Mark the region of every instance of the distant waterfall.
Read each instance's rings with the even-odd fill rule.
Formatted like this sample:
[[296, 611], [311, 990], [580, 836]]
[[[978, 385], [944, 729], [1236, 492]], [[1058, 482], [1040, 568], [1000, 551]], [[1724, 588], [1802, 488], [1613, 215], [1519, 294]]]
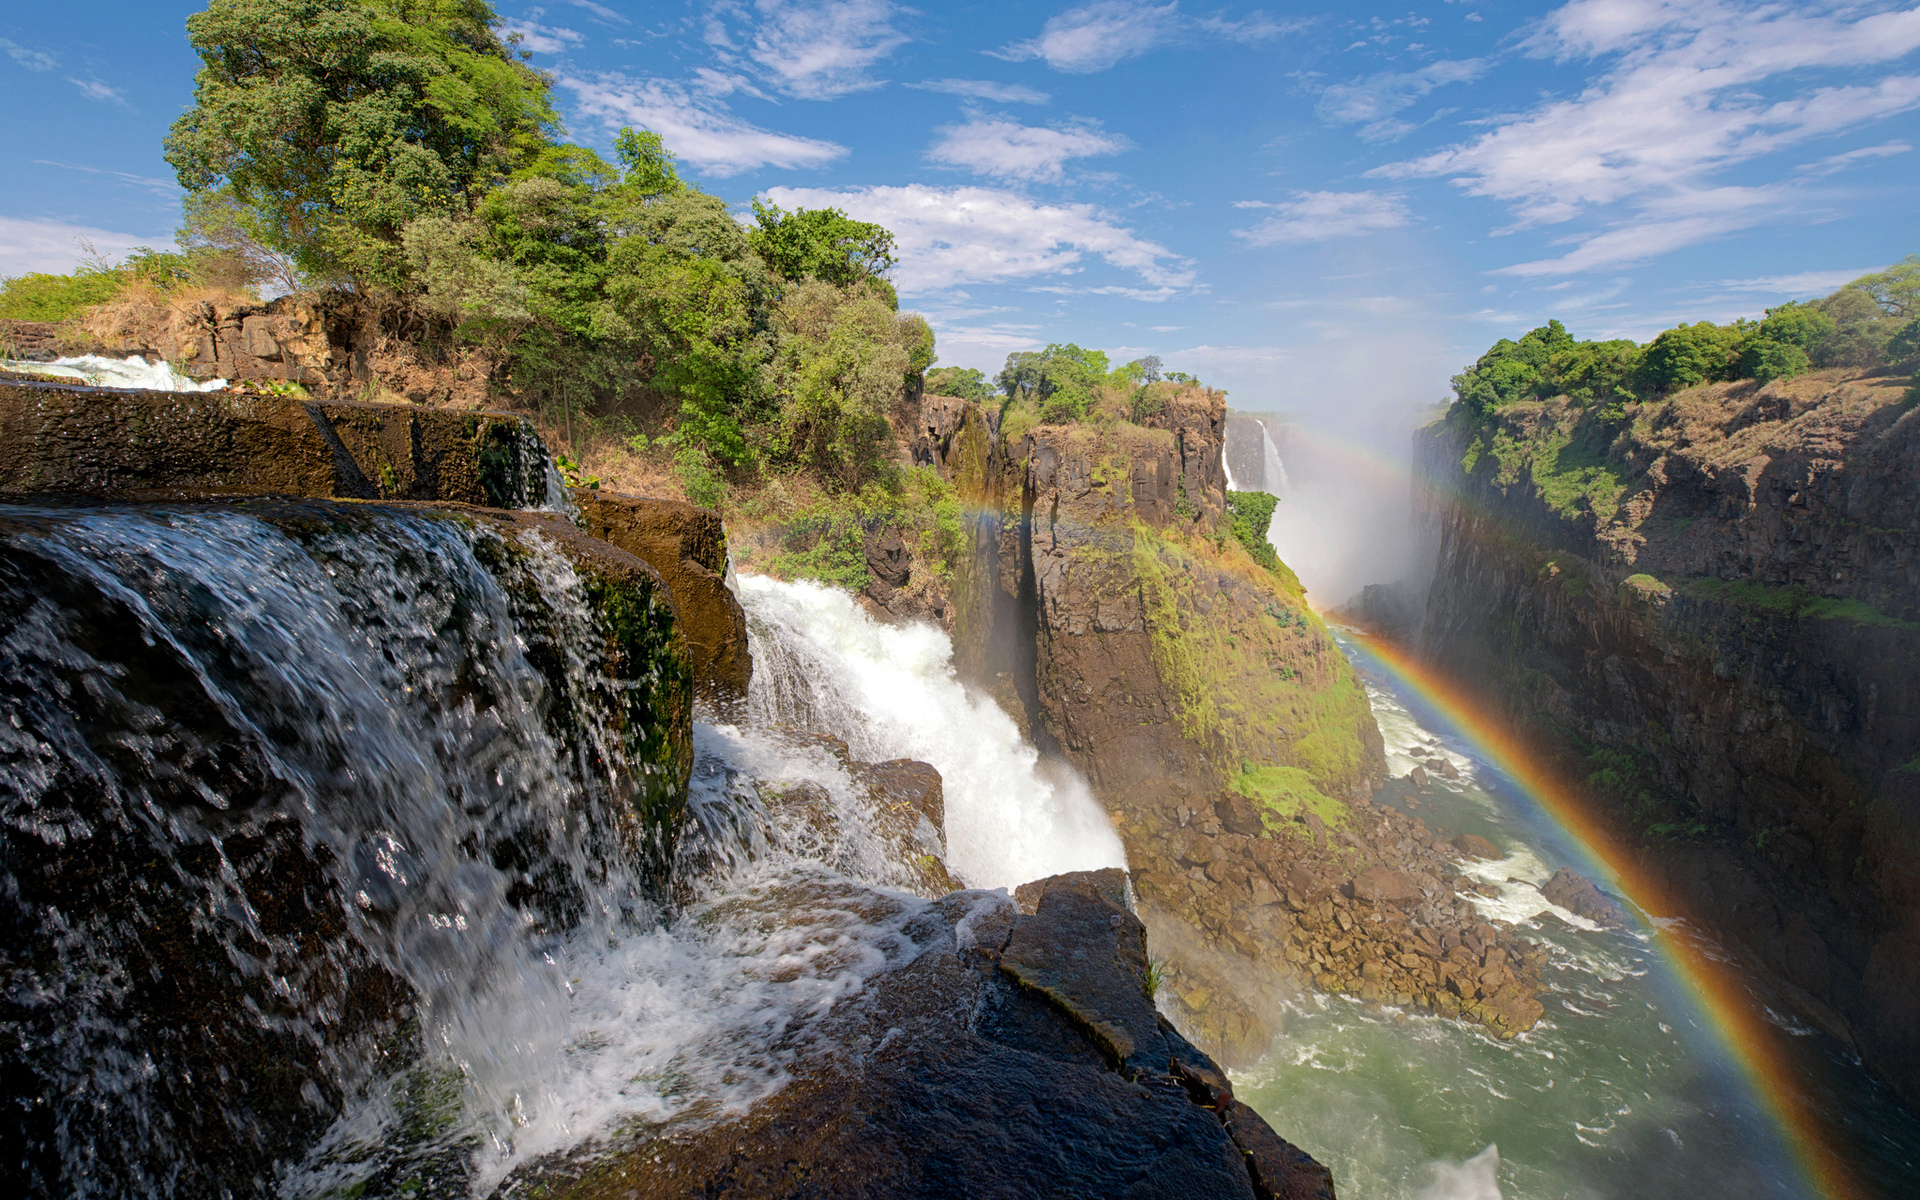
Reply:
[[1284, 496], [1292, 490], [1284, 464], [1264, 420], [1261, 424], [1263, 443], [1263, 467], [1262, 490], [1272, 494]]

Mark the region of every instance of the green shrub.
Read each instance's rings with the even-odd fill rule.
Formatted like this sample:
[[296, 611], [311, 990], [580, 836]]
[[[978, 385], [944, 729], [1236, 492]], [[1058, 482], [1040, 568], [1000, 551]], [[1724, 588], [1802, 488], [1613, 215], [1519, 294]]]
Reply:
[[1244, 546], [1257, 563], [1271, 571], [1279, 568], [1279, 559], [1267, 536], [1279, 498], [1268, 493], [1253, 491], [1227, 491], [1226, 504], [1232, 536]]
[[83, 270], [70, 274], [29, 273], [0, 281], [0, 319], [46, 322], [64, 321], [76, 316], [88, 307], [108, 302], [117, 296], [130, 280], [123, 270]]

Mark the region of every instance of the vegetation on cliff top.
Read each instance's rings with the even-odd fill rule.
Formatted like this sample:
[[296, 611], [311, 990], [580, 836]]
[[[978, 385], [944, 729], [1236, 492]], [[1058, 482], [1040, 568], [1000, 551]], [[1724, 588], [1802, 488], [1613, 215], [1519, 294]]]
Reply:
[[1765, 381], [1795, 377], [1815, 367], [1890, 368], [1902, 373], [1920, 372], [1920, 255], [1911, 255], [1884, 271], [1863, 276], [1823, 298], [1771, 307], [1760, 322], [1743, 318], [1723, 327], [1706, 320], [1668, 329], [1643, 346], [1628, 340], [1578, 341], [1555, 319], [1514, 341], [1503, 338], [1451, 382], [1460, 404], [1476, 417], [1518, 402], [1563, 396], [1580, 406], [1618, 413], [1627, 402], [1649, 399], [1700, 383], [1746, 379]]

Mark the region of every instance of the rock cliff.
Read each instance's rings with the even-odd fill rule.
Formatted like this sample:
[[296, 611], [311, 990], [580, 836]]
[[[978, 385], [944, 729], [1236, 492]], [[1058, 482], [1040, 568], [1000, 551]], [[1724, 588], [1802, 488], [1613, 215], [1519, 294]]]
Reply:
[[1790, 382], [1711, 384], [1608, 416], [1555, 402], [1512, 404], [1477, 422], [1459, 408], [1417, 437], [1417, 497], [1435, 537], [1436, 570], [1419, 635], [1420, 651], [1531, 732], [1689, 905], [1789, 992], [1801, 1009], [1858, 1050], [1911, 1098], [1920, 1093], [1920, 750], [1920, 418], [1902, 398], [1907, 381], [1823, 371]]
[[1016, 442], [1001, 436], [996, 413], [948, 397], [924, 397], [909, 445], [914, 461], [939, 467], [976, 509], [970, 556], [952, 585], [957, 665], [1029, 727], [1037, 744], [1060, 753], [1089, 777], [1124, 839], [1142, 914], [1164, 954], [1169, 1008], [1210, 1052], [1233, 1064], [1259, 1058], [1280, 1026], [1279, 1001], [1307, 986], [1466, 1017], [1509, 1035], [1539, 1018], [1537, 966], [1529, 948], [1481, 922], [1454, 888], [1453, 850], [1420, 821], [1373, 805], [1367, 797], [1384, 770], [1382, 744], [1361, 684], [1289, 572], [1263, 570], [1222, 530], [1224, 402], [1219, 394], [1191, 387], [1147, 425], [1037, 427]]

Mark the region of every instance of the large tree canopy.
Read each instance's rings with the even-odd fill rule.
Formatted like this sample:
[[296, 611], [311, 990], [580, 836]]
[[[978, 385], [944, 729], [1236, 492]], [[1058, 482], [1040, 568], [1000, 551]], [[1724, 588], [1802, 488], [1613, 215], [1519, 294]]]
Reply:
[[494, 32], [497, 17], [486, 0], [217, 0], [187, 20], [190, 41], [203, 60], [192, 109], [175, 122], [166, 141], [166, 157], [190, 192], [225, 184], [260, 215], [276, 248], [291, 254], [310, 276], [391, 284], [400, 268], [399, 232], [417, 216], [470, 208], [474, 199], [540, 152], [556, 122], [543, 76], [515, 58]]

